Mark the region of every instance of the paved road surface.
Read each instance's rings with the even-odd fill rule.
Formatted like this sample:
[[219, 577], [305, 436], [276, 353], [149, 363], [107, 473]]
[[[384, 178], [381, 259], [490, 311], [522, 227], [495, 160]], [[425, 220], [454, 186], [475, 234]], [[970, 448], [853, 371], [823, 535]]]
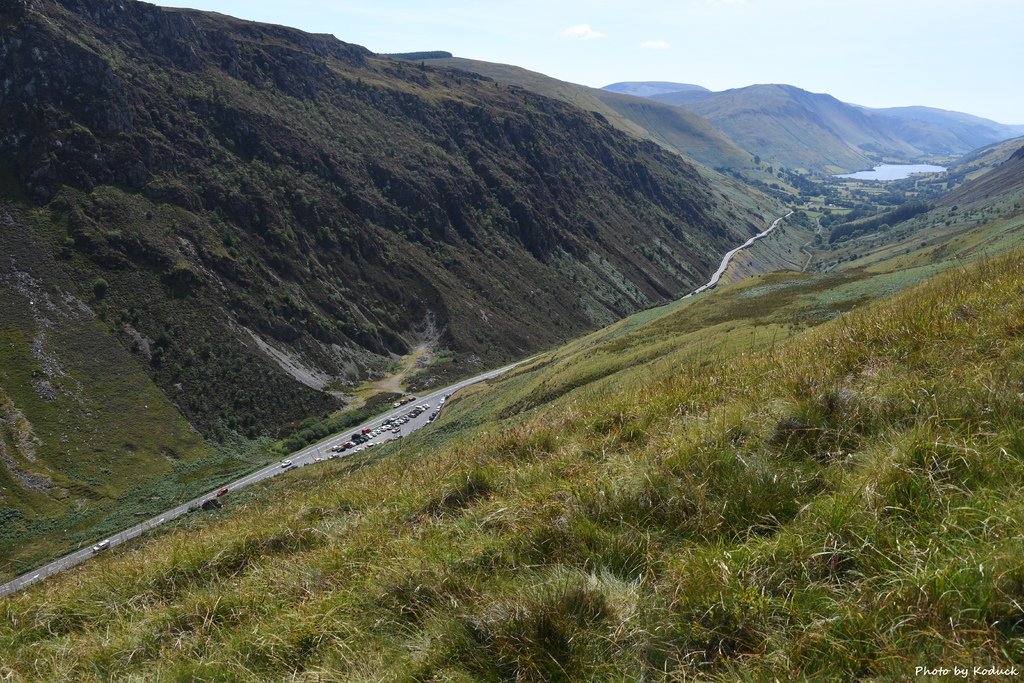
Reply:
[[[290, 467], [284, 469], [278, 461], [227, 485], [230, 491], [252, 484], [302, 466], [315, 464], [317, 458], [327, 458], [332, 454], [331, 447], [342, 444], [350, 440], [351, 435], [365, 428], [375, 428], [389, 418], [407, 414], [417, 405], [429, 404], [430, 408], [400, 427], [402, 437], [427, 425], [431, 413], [438, 409], [441, 398], [469, 385], [493, 378], [527, 361], [524, 360], [468, 379], [443, 389], [419, 396], [409, 404], [381, 415], [371, 421], [348, 429], [342, 433], [288, 456], [292, 463]], [[16, 578], [0, 586], [0, 597], [6, 596], [45, 578], [83, 562], [95, 554], [90, 545]], [[110, 547], [122, 544], [168, 521], [181, 517], [215, 496], [215, 492], [211, 492], [109, 537]], [[395, 439], [399, 436], [387, 431], [373, 439], [369, 443], [378, 444]], [[348, 450], [339, 455], [350, 456], [354, 451]]]
[[709, 282], [683, 297], [684, 299], [694, 296], [714, 287], [715, 287], [726, 270], [732, 258], [740, 251], [748, 247], [758, 240], [770, 234], [782, 221], [793, 213], [792, 210], [784, 216], [775, 219], [771, 225], [764, 231], [755, 235], [739, 246], [726, 253], [718, 269], [712, 276]]

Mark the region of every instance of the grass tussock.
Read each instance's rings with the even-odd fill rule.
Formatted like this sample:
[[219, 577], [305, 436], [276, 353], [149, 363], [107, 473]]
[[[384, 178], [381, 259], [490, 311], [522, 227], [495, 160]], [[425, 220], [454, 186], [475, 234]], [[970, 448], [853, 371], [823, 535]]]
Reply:
[[[1024, 504], [1018, 494], [1024, 484], [1024, 254], [1014, 254], [952, 273], [774, 345], [742, 345], [675, 366], [657, 362], [499, 426], [482, 425], [436, 449], [426, 437], [371, 465], [348, 469], [339, 462], [279, 479], [235, 512], [191, 535], [182, 530], [104, 558], [0, 604], [0, 672], [13, 680], [157, 678], [165, 680], [615, 680], [908, 679], [917, 665], [1006, 666], [1024, 660]], [[555, 364], [540, 371], [564, 384], [571, 384], [571, 370]], [[441, 429], [470, 418], [457, 403]], [[500, 413], [499, 386], [478, 396]]]

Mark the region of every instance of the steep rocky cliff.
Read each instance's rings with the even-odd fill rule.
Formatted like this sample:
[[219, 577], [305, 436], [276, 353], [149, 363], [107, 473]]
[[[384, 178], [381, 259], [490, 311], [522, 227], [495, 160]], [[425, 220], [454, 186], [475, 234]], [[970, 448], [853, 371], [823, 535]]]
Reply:
[[[92, 308], [195, 425], [208, 432], [221, 424], [248, 434], [275, 433], [299, 418], [337, 405], [327, 390], [371, 374], [416, 343], [418, 330], [437, 329], [440, 345], [455, 352], [454, 372], [533, 351], [631, 311], [679, 294], [704, 278], [720, 253], [757, 227], [762, 216], [728, 204], [685, 160], [622, 134], [590, 113], [479, 77], [384, 59], [333, 38], [201, 12], [161, 8], [137, 2], [35, 0], [4, 5], [0, 38], [0, 189], [18, 206], [37, 212], [36, 233]], [[290, 395], [283, 406], [266, 396]]]

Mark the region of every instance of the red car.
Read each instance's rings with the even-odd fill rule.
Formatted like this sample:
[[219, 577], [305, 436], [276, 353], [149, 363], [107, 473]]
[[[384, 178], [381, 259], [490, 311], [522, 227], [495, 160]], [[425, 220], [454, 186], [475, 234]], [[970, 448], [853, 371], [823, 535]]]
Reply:
[[372, 430], [371, 428], [366, 428], [362, 429], [361, 433], [365, 435], [366, 434], [370, 433]]
[[223, 487], [216, 492], [216, 496], [220, 496], [224, 495], [229, 492], [229, 488], [227, 487]]

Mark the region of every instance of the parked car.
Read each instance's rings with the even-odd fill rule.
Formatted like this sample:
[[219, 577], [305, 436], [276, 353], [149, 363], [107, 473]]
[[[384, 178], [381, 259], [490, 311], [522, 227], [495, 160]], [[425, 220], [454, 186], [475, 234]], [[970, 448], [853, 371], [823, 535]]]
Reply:
[[110, 544], [110, 540], [106, 539], [101, 541], [92, 547], [92, 551], [95, 553], [100, 552], [109, 548]]

